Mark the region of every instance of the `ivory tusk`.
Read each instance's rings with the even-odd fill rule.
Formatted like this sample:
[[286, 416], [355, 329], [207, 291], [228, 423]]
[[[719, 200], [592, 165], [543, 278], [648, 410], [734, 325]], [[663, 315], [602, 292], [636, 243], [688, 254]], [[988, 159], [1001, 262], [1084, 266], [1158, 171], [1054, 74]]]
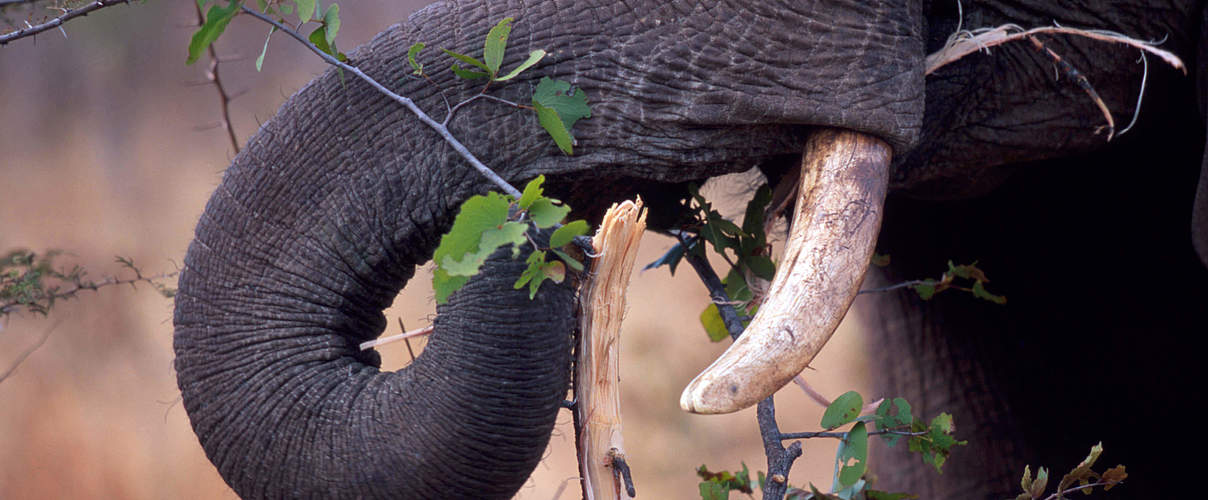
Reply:
[[857, 294], [870, 260], [880, 227], [887, 185], [891, 147], [884, 141], [862, 133], [836, 129], [818, 129], [807, 140], [791, 232], [767, 298], [741, 338], [689, 384], [681, 396], [680, 406], [688, 412], [708, 414], [729, 413], [754, 405], [788, 383], [809, 364], [834, 332]]

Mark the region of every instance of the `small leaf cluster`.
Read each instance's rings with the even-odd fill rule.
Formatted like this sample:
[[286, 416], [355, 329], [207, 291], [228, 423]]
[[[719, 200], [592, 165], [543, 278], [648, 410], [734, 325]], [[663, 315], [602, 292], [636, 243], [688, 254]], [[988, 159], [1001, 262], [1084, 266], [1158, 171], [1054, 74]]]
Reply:
[[957, 441], [953, 435], [955, 430], [951, 415], [944, 412], [932, 419], [929, 423], [912, 415], [909, 403], [903, 397], [883, 401], [873, 414], [860, 416], [865, 401], [856, 391], [850, 391], [837, 398], [826, 410], [820, 423], [824, 429], [834, 429], [854, 422], [853, 427], [844, 434], [837, 452], [835, 473], [829, 498], [853, 499], [860, 498], [911, 498], [907, 495], [869, 490], [864, 479], [867, 468], [869, 426], [892, 448], [903, 435], [909, 436], [909, 450], [921, 455], [924, 462], [935, 467], [939, 473], [953, 446], [967, 444], [967, 441]]
[[[989, 281], [984, 272], [976, 266], [977, 262], [963, 265], [956, 265], [950, 260], [948, 264], [948, 269], [939, 280], [929, 279], [923, 280], [911, 286], [923, 300], [929, 300], [937, 294], [948, 289], [955, 289], [970, 293], [974, 296], [1001, 305], [1006, 304], [1007, 300], [1005, 296], [996, 295], [988, 292], [983, 285]], [[974, 282], [968, 287], [956, 285], [956, 278]]]
[[54, 259], [62, 253], [56, 250], [49, 251], [41, 255], [22, 249], [16, 249], [0, 258], [0, 314], [7, 314], [10, 309], [23, 308], [36, 314], [47, 315], [59, 297], [57, 293], [64, 283], [78, 282], [83, 279], [84, 271], [78, 265], [67, 271], [54, 269]]
[[[298, 27], [311, 21], [319, 25], [308, 35], [308, 40], [320, 50], [343, 62], [348, 57], [337, 49], [335, 40], [341, 26], [338, 4], [333, 3], [323, 10], [318, 0], [256, 0], [260, 11], [274, 17], [283, 24], [290, 24], [285, 17], [296, 15]], [[243, 0], [232, 0], [224, 7], [219, 5], [220, 0], [213, 0], [215, 3], [205, 15], [205, 20], [194, 34], [190, 43], [187, 64], [193, 64], [200, 56], [225, 30], [230, 21], [241, 11]], [[273, 27], [266, 38], [261, 52], [256, 60], [256, 71], [261, 70], [267, 51], [269, 41], [277, 28]], [[203, 7], [212, 0], [196, 0], [199, 7]]]
[[[702, 464], [696, 471], [697, 475], [702, 479], [698, 486], [699, 492], [702, 500], [724, 500], [728, 498], [730, 491], [737, 491], [749, 495], [753, 494], [752, 483], [747, 465], [742, 462], [742, 470], [734, 472], [725, 471], [715, 472], [709, 471], [706, 465]], [[762, 488], [762, 473], [760, 473], [760, 484]]]
[[[530, 298], [534, 297], [542, 282], [548, 279], [558, 283], [564, 280], [567, 266], [576, 271], [583, 271], [583, 264], [560, 249], [588, 231], [587, 222], [578, 220], [556, 228], [551, 234], [548, 248], [540, 249], [531, 237], [530, 231], [552, 228], [559, 225], [572, 209], [557, 200], [544, 196], [542, 186], [545, 176], [539, 176], [527, 184], [519, 199], [495, 192], [473, 196], [462, 204], [450, 231], [442, 237], [433, 259], [437, 266], [433, 274], [433, 284], [437, 302], [444, 305], [452, 293], [461, 288], [470, 278], [478, 273], [488, 257], [498, 249], [512, 244], [513, 258], [519, 257], [521, 245], [529, 241], [535, 249], [526, 260], [528, 267], [514, 284], [516, 289], [529, 285]], [[549, 252], [561, 260], [546, 262]]]
[[[704, 240], [730, 264], [730, 270], [722, 282], [730, 299], [743, 304], [742, 311], [746, 317], [744, 324], [757, 312], [758, 296], [751, 284], [752, 278], [770, 282], [775, 274], [775, 265], [769, 257], [770, 250], [765, 229], [765, 212], [772, 199], [771, 189], [765, 184], [759, 188], [747, 205], [741, 227], [726, 219], [700, 194], [697, 185], [689, 186], [690, 199], [685, 200], [685, 205], [694, 215], [694, 225], [683, 229], [696, 235], [675, 245], [659, 259], [646, 266], [646, 270], [667, 264], [673, 275], [676, 268], [687, 252], [694, 252], [703, 256], [704, 248], [698, 242]], [[710, 339], [716, 343], [729, 336], [716, 304], [709, 304], [700, 315], [700, 321]]]
[[1089, 495], [1095, 486], [1101, 486], [1104, 491], [1108, 491], [1125, 480], [1127, 476], [1124, 464], [1106, 470], [1100, 474], [1091, 469], [1103, 451], [1102, 443], [1097, 443], [1091, 450], [1088, 456], [1070, 472], [1064, 475], [1058, 484], [1054, 493], [1045, 498], [1045, 493], [1049, 479], [1049, 472], [1045, 467], [1040, 467], [1034, 480], [1029, 466], [1025, 466], [1025, 470], [1021, 480], [1021, 487], [1023, 491], [1014, 500], [1030, 500], [1043, 498], [1056, 500], [1065, 499], [1067, 494], [1074, 491], [1080, 490], [1085, 494]]
[[[578, 120], [592, 116], [583, 89], [572, 90], [570, 83], [545, 77], [538, 84], [533, 95], [531, 108], [536, 112], [539, 123], [551, 136], [559, 148], [567, 155], [572, 155], [575, 140], [570, 131]], [[449, 69], [458, 77], [469, 80], [487, 80], [483, 92], [493, 83], [511, 80], [538, 63], [548, 54], [545, 50], [539, 49], [530, 52], [527, 59], [505, 74], [500, 74], [513, 19], [509, 17], [502, 20], [489, 31], [484, 42], [482, 59], [441, 48], [443, 52], [457, 61]], [[407, 57], [413, 75], [426, 78], [425, 67], [417, 58], [427, 45], [421, 42], [413, 45], [408, 49]], [[462, 67], [459, 62], [470, 66]]]

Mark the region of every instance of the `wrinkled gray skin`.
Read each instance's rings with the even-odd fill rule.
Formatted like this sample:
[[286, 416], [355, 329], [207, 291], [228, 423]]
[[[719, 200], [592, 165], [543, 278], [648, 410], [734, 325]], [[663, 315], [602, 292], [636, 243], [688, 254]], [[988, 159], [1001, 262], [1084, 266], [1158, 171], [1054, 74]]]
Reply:
[[[670, 223], [657, 204], [681, 195], [682, 183], [758, 166], [775, 179], [793, 165], [811, 125], [849, 128], [881, 137], [894, 147], [895, 166], [880, 249], [894, 254], [889, 280], [935, 275], [947, 259], [980, 260], [1012, 305], [999, 309], [954, 296], [921, 305], [907, 293], [881, 296], [874, 331], [887, 336], [873, 378], [884, 384], [882, 395], [906, 395], [921, 413], [954, 412], [967, 448], [958, 448], [942, 478], [921, 470], [880, 469], [881, 487], [905, 487], [925, 498], [1000, 498], [1010, 494], [1024, 463], [1070, 468], [1095, 441], [1104, 439], [1111, 461], [1128, 463], [1134, 496], [1161, 491], [1154, 466], [1167, 450], [1144, 434], [1180, 415], [1179, 386], [1149, 400], [1136, 399], [1186, 377], [1191, 355], [1177, 343], [1179, 332], [1205, 332], [1206, 275], [1188, 237], [1204, 132], [1194, 108], [1203, 8], [1199, 2], [1162, 3], [1163, 10], [1136, 2], [1082, 2], [1060, 5], [983, 2], [965, 6], [964, 28], [1004, 24], [1085, 26], [1156, 39], [1188, 61], [1190, 79], [1153, 62], [1139, 131], [1108, 144], [1093, 132], [1103, 117], [1067, 75], [1054, 81], [1053, 63], [1024, 42], [969, 57], [924, 78], [922, 62], [957, 27], [954, 3], [888, 2], [795, 1], [791, 2], [446, 2], [430, 6], [351, 53], [352, 62], [442, 119], [441, 87], [457, 102], [480, 88], [431, 69], [437, 86], [406, 78], [405, 50], [416, 41], [476, 54], [487, 29], [502, 17], [516, 17], [506, 68], [537, 47], [551, 52], [544, 62], [491, 94], [522, 101], [542, 75], [567, 80], [588, 92], [594, 116], [576, 126], [576, 156], [562, 156], [529, 114], [481, 101], [463, 110], [452, 131], [502, 176], [517, 184], [545, 173], [550, 191], [590, 216], [617, 199], [640, 192], [656, 201], [654, 217]], [[378, 336], [386, 324], [381, 311], [432, 252], [461, 200], [491, 188], [403, 108], [355, 79], [346, 84], [330, 71], [291, 98], [236, 159], [208, 204], [185, 261], [176, 307], [176, 366], [186, 409], [206, 453], [236, 492], [245, 497], [509, 497], [538, 462], [567, 386], [573, 293], [568, 285], [544, 287], [536, 302], [510, 289], [518, 264], [500, 258], [439, 311], [431, 344], [415, 363], [398, 373], [380, 373], [377, 353], [357, 351], [357, 343]], [[1043, 38], [1088, 77], [1122, 125], [1132, 113], [1141, 75], [1135, 50], [1063, 37]], [[429, 51], [429, 69], [445, 64]]]

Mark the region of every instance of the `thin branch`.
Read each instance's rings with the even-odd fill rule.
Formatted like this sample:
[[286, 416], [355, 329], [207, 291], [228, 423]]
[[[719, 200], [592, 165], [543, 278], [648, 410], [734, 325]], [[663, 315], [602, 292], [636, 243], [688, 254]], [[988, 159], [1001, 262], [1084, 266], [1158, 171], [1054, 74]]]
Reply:
[[[240, 146], [234, 130], [230, 115], [230, 102], [234, 99], [227, 92], [222, 82], [219, 71], [219, 66], [222, 61], [218, 56], [212, 42], [207, 48], [208, 53], [211, 62], [206, 77], [206, 83], [214, 85], [218, 93], [222, 115], [222, 123], [235, 154], [240, 153]], [[199, 2], [193, 2], [197, 16], [199, 26], [204, 24], [205, 17]]]
[[[106, 278], [100, 281], [75, 281], [70, 288], [62, 290], [52, 287], [36, 299], [52, 303], [58, 300], [74, 298], [79, 291], [96, 291], [101, 288], [116, 285], [129, 285], [133, 287], [139, 283], [147, 283], [164, 293], [166, 288], [156, 281], [176, 276], [178, 272], [161, 273], [153, 276], [143, 276], [135, 269], [136, 277], [128, 279], [119, 279], [115, 277]], [[0, 302], [0, 316], [5, 316], [22, 307], [37, 312], [42, 312], [37, 304], [31, 304], [16, 298]]]
[[66, 22], [77, 17], [85, 16], [91, 12], [118, 4], [128, 4], [130, 0], [97, 0], [82, 7], [66, 10], [60, 15], [40, 24], [34, 25], [29, 25], [25, 28], [6, 34], [0, 36], [0, 46], [5, 45], [12, 41], [23, 38], [32, 36], [48, 30], [60, 27]]
[[911, 280], [884, 287], [869, 289], [863, 289], [858, 292], [858, 294], [875, 293], [879, 293], [891, 291], [903, 288], [913, 287], [914, 286], [925, 283], [925, 280]]
[[1091, 490], [1095, 487], [1105, 487], [1121, 483], [1109, 483], [1100, 481], [1081, 485], [1062, 490], [1057, 491], [1045, 498], [1045, 500], [1059, 500], [1063, 498], [1065, 493], [1068, 493], [1081, 490], [1088, 490], [1083, 493], [1089, 495]]
[[[787, 477], [794, 461], [802, 455], [802, 446], [800, 441], [793, 442], [786, 448], [781, 444], [782, 434], [775, 420], [775, 409], [773, 396], [769, 396], [757, 404], [757, 419], [768, 465], [768, 473], [763, 492], [765, 500], [780, 500], [786, 495], [788, 488]], [[736, 340], [740, 337], [744, 328], [720, 280], [703, 255], [689, 251], [685, 256], [709, 291], [732, 338]]]
[[757, 416], [768, 464], [768, 474], [763, 490], [764, 499], [780, 500], [787, 493], [789, 472], [794, 461], [803, 454], [801, 441], [795, 441], [786, 448], [781, 444], [782, 435], [775, 420], [775, 410], [773, 396], [769, 396], [757, 404]]
[[[722, 320], [733, 340], [737, 340], [744, 329], [741, 319], [718, 276], [704, 256], [697, 252], [689, 250], [685, 252], [685, 258], [695, 271], [710, 293], [711, 300], [717, 307]], [[681, 243], [688, 249], [688, 242], [680, 235]]]
[[9, 378], [22, 363], [34, 352], [41, 347], [61, 321], [60, 321], [47, 328], [36, 343], [22, 352], [4, 372], [0, 376], [0, 383]]
[[[783, 440], [795, 439], [826, 438], [830, 438], [843, 439], [847, 436], [848, 432], [826, 431], [817, 431], [814, 432], [781, 433], [779, 437]], [[929, 431], [910, 432], [912, 431], [900, 431], [892, 429], [879, 429], [868, 431], [868, 435], [872, 435], [891, 434], [910, 437], [926, 435]]]
[[443, 125], [433, 119], [415, 104], [413, 100], [393, 92], [357, 68], [341, 61], [319, 49], [300, 33], [262, 13], [242, 4], [242, 11], [278, 28], [297, 40], [329, 64], [340, 68], [353, 74], [380, 92], [406, 107], [422, 122], [438, 133], [456, 152], [481, 174], [506, 193], [516, 198], [520, 198], [522, 193], [484, 164], [475, 156]]

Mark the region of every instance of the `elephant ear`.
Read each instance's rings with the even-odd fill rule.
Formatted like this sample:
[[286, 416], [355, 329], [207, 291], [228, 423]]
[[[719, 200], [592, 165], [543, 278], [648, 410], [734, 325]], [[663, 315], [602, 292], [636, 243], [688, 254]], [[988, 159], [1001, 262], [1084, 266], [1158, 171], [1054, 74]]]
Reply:
[[[1208, 268], [1208, 139], [1205, 140], [1205, 149], [1193, 208], [1191, 228], [1193, 245], [1203, 264]], [[1208, 65], [1204, 64], [1208, 61], [1208, 28], [1208, 6], [1201, 12], [1201, 37], [1198, 49], [1197, 60], [1197, 87], [1201, 117], [1208, 125]]]

